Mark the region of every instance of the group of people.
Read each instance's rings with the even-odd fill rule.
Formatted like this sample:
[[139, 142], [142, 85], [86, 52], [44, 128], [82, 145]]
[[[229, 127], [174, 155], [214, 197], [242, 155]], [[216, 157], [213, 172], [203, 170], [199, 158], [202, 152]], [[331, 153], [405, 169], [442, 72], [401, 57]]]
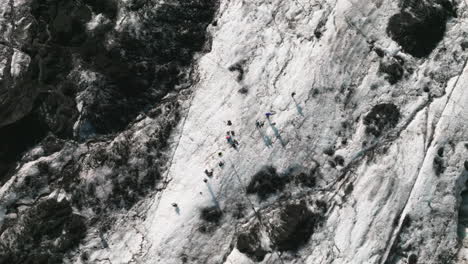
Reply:
[[[235, 136], [235, 132], [233, 130], [229, 130], [228, 132], [227, 130], [227, 134], [226, 138], [228, 143], [235, 149], [237, 149], [238, 144], [239, 144], [237, 140], [232, 138]], [[204, 170], [205, 175], [211, 178], [213, 176], [214, 170], [212, 169], [209, 170], [207, 169]], [[222, 168], [224, 165], [224, 163], [221, 159], [218, 164], [218, 166]], [[229, 120], [228, 119], [227, 124], [228, 126], [232, 126], [232, 122]], [[221, 153], [223, 152], [218, 152], [218, 156], [221, 158], [223, 154]], [[208, 179], [204, 178], [203, 182], [207, 183], [207, 180]]]
[[[225, 133], [227, 134], [226, 137], [227, 143], [231, 145], [234, 149], [237, 149], [237, 147], [239, 144], [239, 143], [236, 139], [232, 138], [235, 136], [235, 132], [232, 130], [230, 130]], [[232, 125], [232, 123], [229, 119], [227, 122], [228, 127]]]
[[[237, 150], [239, 143], [236, 139], [232, 138], [235, 137], [235, 132], [232, 130], [230, 130], [226, 132], [226, 139], [228, 144], [232, 147]], [[205, 169], [204, 171], [205, 175], [211, 178], [212, 177], [214, 172], [213, 169], [207, 170], [209, 169]], [[256, 120], [255, 124], [258, 129], [262, 128], [264, 125], [264, 121], [262, 121]], [[270, 122], [270, 117], [276, 113], [272, 111], [265, 113], [265, 115], [266, 119]], [[224, 162], [222, 161], [223, 160], [219, 161], [218, 166], [222, 168], [224, 166]], [[232, 126], [232, 121], [228, 120], [226, 124], [228, 125], [226, 126]], [[178, 209], [178, 207], [177, 203], [172, 203], [172, 206]], [[217, 156], [222, 157], [222, 152], [219, 152]], [[294, 92], [290, 95], [292, 96], [294, 100], [294, 97], [296, 93]], [[205, 178], [202, 180], [206, 183], [209, 181]]]

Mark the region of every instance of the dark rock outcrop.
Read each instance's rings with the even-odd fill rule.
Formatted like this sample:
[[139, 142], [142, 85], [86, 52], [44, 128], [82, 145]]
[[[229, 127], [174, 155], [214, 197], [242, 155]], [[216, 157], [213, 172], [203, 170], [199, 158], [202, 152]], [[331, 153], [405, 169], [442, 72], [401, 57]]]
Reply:
[[223, 215], [222, 211], [217, 207], [215, 206], [211, 206], [213, 207], [206, 207], [201, 209], [201, 212], [200, 217], [204, 220], [211, 223], [218, 223], [221, 218]]
[[427, 57], [442, 39], [445, 33], [447, 20], [452, 16], [456, 16], [456, 12], [451, 1], [446, 0], [424, 1], [405, 0], [400, 2], [401, 11], [390, 18], [387, 27], [387, 34], [394, 40], [401, 45], [404, 51], [418, 58]]
[[384, 78], [391, 84], [394, 84], [401, 80], [404, 74], [403, 61], [397, 59], [392, 57], [393, 58], [384, 58], [381, 62], [379, 66], [379, 72], [384, 74]]
[[[26, 163], [32, 168], [17, 178], [8, 192], [13, 193], [11, 201], [0, 201], [0, 206], [5, 206], [9, 218], [1, 226], [0, 263], [61, 263], [74, 257], [74, 251], [89, 227], [109, 226], [115, 211], [131, 209], [140, 199], [155, 191], [170, 154], [166, 153], [169, 138], [180, 119], [180, 105], [189, 93], [188, 89], [195, 80], [192, 65], [195, 53], [206, 51], [208, 38], [206, 30], [217, 10], [217, 0], [155, 1], [83, 0], [34, 0], [18, 3], [11, 1], [3, 6], [3, 24], [0, 28], [0, 59], [7, 62], [0, 75], [0, 135], [4, 139], [0, 144], [0, 180], [2, 184], [16, 173], [15, 169]], [[57, 189], [65, 193], [69, 200], [42, 199]], [[153, 124], [151, 131], [137, 126], [140, 114]], [[133, 137], [136, 133], [145, 134], [145, 138]], [[209, 219], [216, 218], [217, 212], [211, 212]], [[79, 214], [85, 209], [87, 220]]]
[[0, 263], [62, 263], [63, 255], [77, 246], [86, 234], [86, 222], [85, 218], [77, 214], [73, 213], [72, 208], [69, 202], [65, 200], [60, 201], [50, 199], [41, 201], [37, 204], [18, 216], [18, 220], [5, 228], [1, 235], [0, 259]]
[[299, 204], [289, 204], [280, 210], [278, 217], [279, 219], [278, 224], [272, 225], [271, 230], [272, 235], [271, 239], [274, 246], [280, 251], [297, 250], [308, 241], [319, 221], [319, 216], [310, 211], [305, 203], [301, 203]]
[[260, 231], [260, 225], [256, 225], [252, 227], [246, 232], [242, 233], [237, 237], [237, 241], [236, 246], [239, 252], [246, 254], [250, 258], [258, 262], [263, 261], [267, 252], [266, 250], [262, 248], [260, 237], [261, 236]]
[[257, 194], [260, 199], [265, 199], [272, 194], [283, 189], [286, 183], [285, 179], [279, 176], [274, 167], [270, 166], [265, 166], [252, 177], [247, 187], [247, 194]]
[[[101, 134], [120, 132], [141, 112], [145, 112], [155, 106], [166, 95], [177, 87], [188, 86], [190, 66], [194, 53], [202, 51], [207, 40], [205, 29], [213, 18], [217, 6], [216, 1], [171, 1], [155, 8], [151, 1], [126, 7], [113, 0], [99, 1], [56, 1], [35, 0], [11, 9], [11, 16], [6, 18], [13, 24], [18, 22], [19, 26], [11, 26], [11, 31], [4, 30], [9, 39], [3, 39], [4, 47], [0, 54], [8, 63], [3, 72], [0, 94], [0, 133], [7, 134], [15, 127], [38, 130], [33, 137], [40, 140], [49, 132], [61, 138], [73, 138], [82, 140]], [[2, 162], [0, 175], [5, 174], [11, 164], [25, 150], [38, 141], [25, 139], [20, 134], [12, 136], [13, 140], [24, 142], [18, 153], [8, 154], [11, 160]], [[133, 24], [115, 21], [119, 11], [124, 16], [136, 14], [140, 19], [137, 30]], [[93, 81], [82, 79], [90, 73], [95, 76]], [[30, 22], [32, 26], [22, 27], [25, 22]], [[77, 109], [76, 100], [82, 104]], [[101, 20], [94, 22], [97, 18], [98, 13]], [[20, 71], [15, 76], [10, 73]], [[97, 24], [90, 28], [89, 23]], [[121, 28], [115, 29], [118, 22]]]
[[400, 113], [398, 108], [396, 105], [389, 103], [379, 104], [374, 106], [369, 113], [365, 116], [364, 120], [364, 124], [366, 127], [365, 133], [371, 134], [377, 137], [381, 135], [386, 129], [394, 128], [397, 124], [400, 118]]

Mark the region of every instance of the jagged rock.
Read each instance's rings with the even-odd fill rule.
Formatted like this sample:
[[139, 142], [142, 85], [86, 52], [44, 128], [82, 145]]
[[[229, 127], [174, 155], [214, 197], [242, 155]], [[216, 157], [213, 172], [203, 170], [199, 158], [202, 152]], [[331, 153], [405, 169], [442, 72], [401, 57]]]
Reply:
[[216, 206], [211, 206], [213, 207], [206, 207], [201, 209], [201, 212], [200, 217], [204, 220], [211, 223], [218, 223], [220, 220], [223, 214], [221, 210]]
[[408, 264], [417, 264], [417, 255], [413, 254], [411, 254], [408, 258]]
[[336, 155], [334, 158], [335, 163], [340, 166], [344, 166], [345, 161], [343, 156], [339, 155]]
[[266, 166], [259, 170], [255, 175], [253, 175], [247, 187], [247, 194], [257, 194], [260, 199], [264, 199], [272, 194], [282, 190], [286, 184], [286, 180], [280, 177], [277, 173], [275, 168], [271, 166]]
[[379, 66], [379, 72], [383, 73], [385, 74], [385, 78], [390, 84], [394, 84], [398, 82], [398, 81], [402, 79], [404, 72], [403, 65], [402, 67], [402, 62], [397, 59], [393, 58], [384, 58], [386, 59], [382, 60]]
[[319, 216], [310, 211], [304, 202], [299, 204], [289, 204], [282, 208], [280, 210], [278, 217], [277, 224], [272, 224], [272, 237], [271, 237], [273, 245], [280, 251], [297, 250], [306, 243], [307, 243], [314, 230], [319, 223]]
[[310, 169], [298, 166], [293, 166], [287, 169], [281, 173], [281, 178], [284, 183], [290, 183], [290, 187], [295, 188], [299, 187], [303, 187], [312, 188], [316, 186], [316, 181], [318, 177], [321, 177], [320, 172], [319, 164], [314, 162]]
[[445, 171], [445, 168], [444, 161], [441, 157], [437, 156], [435, 156], [433, 160], [433, 167], [436, 174], [437, 175], [439, 175]]
[[379, 104], [373, 107], [371, 111], [366, 115], [364, 119], [364, 123], [366, 126], [366, 133], [371, 134], [377, 137], [381, 135], [383, 131], [395, 127], [398, 122], [400, 117], [400, 113], [398, 108], [396, 105], [389, 103], [385, 103], [383, 104]]
[[237, 218], [235, 219], [240, 219], [244, 217], [245, 215], [246, 208], [244, 204], [240, 203], [237, 203], [235, 206], [235, 208], [232, 214], [233, 214], [233, 217]]
[[316, 183], [316, 179], [314, 173], [310, 173], [310, 174], [303, 172], [302, 172], [294, 176], [296, 177], [294, 178], [297, 184], [300, 185], [311, 188], [315, 187]]
[[328, 147], [324, 150], [324, 154], [328, 155], [329, 156], [333, 156], [335, 152], [335, 150], [334, 146], [330, 146]]
[[40, 202], [36, 205], [30, 208], [20, 216], [19, 220], [5, 229], [2, 233], [2, 248], [0, 254], [4, 256], [2, 263], [61, 263], [64, 254], [75, 248], [86, 234], [86, 225], [84, 217], [73, 213], [69, 202], [65, 200], [59, 201], [49, 199]]
[[390, 18], [387, 28], [387, 33], [390, 37], [401, 45], [404, 51], [418, 58], [427, 57], [442, 39], [445, 33], [447, 20], [455, 14], [451, 1], [446, 0], [430, 1], [410, 1], [401, 1], [402, 5], [402, 10]]
[[[32, 145], [37, 143], [46, 135], [47, 131], [44, 124], [40, 122], [35, 114], [31, 114], [16, 122], [0, 129], [0, 137], [4, 139], [0, 143], [0, 182], [4, 182], [8, 178], [3, 178], [12, 167], [15, 161], [19, 159], [23, 153], [25, 151]], [[35, 129], [35, 133], [31, 134], [30, 131], [31, 126]]]
[[259, 262], [263, 261], [267, 252], [266, 250], [262, 248], [260, 237], [260, 225], [255, 225], [248, 230], [248, 232], [242, 233], [237, 237], [236, 247], [240, 252], [245, 254], [255, 261]]

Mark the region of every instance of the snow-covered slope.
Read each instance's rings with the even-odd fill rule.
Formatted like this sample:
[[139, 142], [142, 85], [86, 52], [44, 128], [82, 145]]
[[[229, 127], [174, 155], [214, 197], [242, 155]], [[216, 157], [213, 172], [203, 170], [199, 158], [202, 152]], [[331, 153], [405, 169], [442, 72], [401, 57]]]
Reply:
[[[126, 59], [109, 63], [130, 65], [121, 71], [143, 70], [138, 74], [114, 79], [117, 83], [129, 79], [128, 86], [145, 86], [146, 81], [152, 82], [144, 93], [122, 98], [107, 90], [101, 95], [98, 90], [113, 83], [106, 79], [123, 73], [80, 64], [82, 53], [76, 53], [69, 74], [81, 85], [75, 94], [77, 111], [72, 136], [57, 138], [50, 136], [33, 143], [8, 173], [0, 190], [0, 210], [2, 247], [0, 263], [23, 262], [35, 257], [68, 263], [381, 263], [468, 263], [468, 242], [464, 241], [466, 204], [462, 197], [468, 173], [468, 113], [466, 36], [468, 24], [465, 1], [338, 1], [221, 0], [215, 4], [210, 1], [184, 5], [178, 2], [145, 4], [132, 11], [129, 1], [119, 2], [117, 12], [106, 21], [93, 5], [88, 29], [95, 33], [96, 23], [109, 23], [115, 27], [106, 34], [105, 51], [116, 47]], [[149, 44], [175, 41], [176, 58], [190, 53], [190, 63], [153, 50], [146, 57], [141, 51], [134, 58], [126, 53]], [[156, 28], [162, 24], [144, 24], [168, 13], [162, 29], [196, 33], [167, 38]], [[210, 8], [214, 12], [191, 22], [203, 24], [202, 28], [186, 27], [185, 19]], [[112, 112], [128, 104], [142, 104], [129, 107], [123, 119], [116, 118], [117, 126], [109, 127]], [[66, 219], [55, 224], [61, 228], [60, 235], [47, 235], [37, 231], [56, 221], [50, 219]], [[119, 37], [126, 29], [141, 46], [129, 44]], [[19, 55], [9, 62], [23, 61], [11, 69], [15, 76], [24, 66], [24, 57]], [[193, 41], [206, 28], [206, 36], [186, 51], [186, 41]], [[171, 62], [180, 72], [167, 80], [164, 75], [172, 73]], [[146, 79], [151, 69], [170, 68]], [[43, 245], [36, 251], [24, 250], [22, 245], [34, 245]], [[36, 212], [45, 208], [47, 212], [35, 217]], [[149, 61], [139, 65], [142, 56]], [[48, 248], [56, 255], [45, 254]]]

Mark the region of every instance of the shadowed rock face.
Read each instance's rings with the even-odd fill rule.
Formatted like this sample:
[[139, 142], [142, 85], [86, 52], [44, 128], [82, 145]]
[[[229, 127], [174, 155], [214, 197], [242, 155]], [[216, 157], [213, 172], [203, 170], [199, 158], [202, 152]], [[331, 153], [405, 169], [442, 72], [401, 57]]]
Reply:
[[260, 238], [261, 234], [260, 233], [260, 229], [259, 225], [257, 225], [252, 227], [246, 232], [240, 234], [237, 238], [236, 248], [242, 253], [246, 254], [250, 258], [258, 262], [263, 261], [267, 252], [266, 250], [262, 248]]
[[[80, 53], [86, 66], [101, 76], [101, 82], [91, 89], [92, 98], [85, 102], [81, 124], [85, 124], [98, 134], [104, 134], [121, 130], [141, 111], [153, 106], [169, 92], [186, 81], [183, 76], [185, 69], [190, 63], [195, 52], [201, 51], [205, 42], [205, 28], [212, 19], [215, 10], [213, 1], [173, 1], [154, 9], [144, 6], [133, 13], [141, 16], [137, 29], [124, 26], [121, 32], [106, 31], [105, 25], [101, 25], [102, 29], [96, 29], [80, 48]], [[103, 39], [112, 38], [113, 44], [109, 46]], [[88, 137], [82, 133], [79, 137]], [[151, 19], [143, 18], [145, 15]]]
[[60, 201], [52, 200], [45, 200], [32, 207], [22, 214], [17, 221], [12, 220], [6, 223], [2, 228], [4, 229], [1, 235], [2, 240], [10, 242], [7, 252], [4, 248], [0, 249], [0, 263], [62, 263], [63, 255], [69, 250], [77, 246], [82, 238], [86, 235], [86, 229], [85, 218], [72, 212], [72, 208], [69, 202], [65, 200]]
[[[7, 60], [0, 89], [0, 133], [10, 135], [11, 142], [0, 142], [0, 149], [10, 162], [48, 133], [63, 138], [86, 139], [95, 135], [119, 132], [141, 112], [157, 105], [158, 101], [177, 86], [187, 82], [185, 73], [190, 64], [194, 53], [202, 50], [205, 40], [205, 28], [212, 20], [215, 10], [215, 1], [171, 1], [155, 8], [151, 1], [140, 4], [131, 2], [128, 6], [113, 0], [99, 1], [55, 1], [35, 0], [9, 10], [12, 15], [5, 18], [6, 22], [19, 23], [13, 29], [8, 39], [4, 39], [0, 55]], [[122, 16], [139, 16], [138, 28], [116, 20], [119, 11]], [[10, 133], [18, 128], [36, 130], [33, 137], [20, 133]], [[92, 73], [97, 79], [92, 82], [82, 82], [84, 72]], [[9, 162], [2, 160], [1, 176], [8, 170]], [[22, 142], [13, 150], [9, 146], [12, 142]], [[122, 27], [116, 30], [117, 22]], [[93, 28], [89, 24], [97, 23]], [[75, 104], [80, 101], [80, 108]], [[76, 98], [79, 92], [80, 100]]]
[[[466, 189], [461, 192], [461, 201], [459, 209], [458, 218], [458, 227], [457, 232], [461, 243], [465, 248], [468, 244], [468, 238], [467, 234], [468, 222], [468, 192]], [[467, 182], [465, 182], [465, 189], [467, 185]]]
[[7, 173], [13, 163], [20, 158], [22, 153], [27, 150], [30, 146], [39, 142], [47, 133], [47, 127], [38, 116], [32, 113], [14, 123], [6, 126], [0, 129], [0, 137], [7, 140], [2, 140], [0, 144], [0, 183], [4, 184], [1, 176]]
[[[162, 153], [168, 146], [168, 138], [180, 119], [179, 91], [190, 87], [192, 80], [192, 61], [195, 53], [204, 51], [207, 40], [206, 28], [213, 18], [217, 8], [216, 0], [153, 1], [85, 0], [35, 0], [19, 2], [14, 0], [1, 3], [0, 50], [0, 134], [0, 181], [2, 185], [18, 172], [14, 169], [17, 164], [34, 163], [33, 168], [11, 186], [11, 199], [0, 201], [0, 263], [62, 263], [86, 235], [88, 227], [108, 226], [112, 220], [110, 216], [114, 211], [131, 209], [140, 199], [153, 191], [168, 160], [167, 153]], [[138, 132], [148, 134], [144, 140], [133, 135], [138, 129], [129, 127], [140, 113], [144, 113], [153, 124], [150, 131]], [[59, 200], [44, 197], [57, 190], [65, 191], [67, 199]], [[56, 160], [36, 160], [60, 152]], [[171, 97], [162, 103], [161, 99], [172, 92]], [[4, 209], [7, 216], [2, 224]], [[103, 189], [101, 179], [108, 185]], [[35, 146], [35, 151], [24, 154]]]

